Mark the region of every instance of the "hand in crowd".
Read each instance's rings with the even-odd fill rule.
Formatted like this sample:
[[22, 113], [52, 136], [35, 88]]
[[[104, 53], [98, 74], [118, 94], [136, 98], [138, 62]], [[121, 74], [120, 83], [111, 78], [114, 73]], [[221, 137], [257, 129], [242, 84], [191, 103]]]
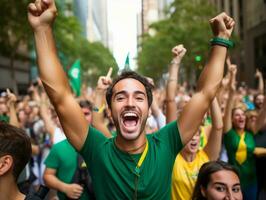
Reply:
[[7, 105], [9, 108], [12, 104], [13, 106], [17, 100], [17, 98], [15, 94], [11, 93], [9, 89], [6, 90], [7, 94], [6, 99]]
[[112, 72], [112, 68], [109, 68], [109, 70], [106, 76], [100, 76], [98, 80], [97, 87], [97, 89], [106, 90], [107, 90], [107, 88], [111, 85], [112, 81], [111, 76]]
[[256, 69], [255, 77], [258, 78], [262, 77], [262, 74], [260, 70]]
[[83, 187], [78, 184], [72, 183], [74, 184], [66, 184], [66, 185], [63, 192], [68, 196], [66, 197], [68, 197], [72, 199], [79, 199], [83, 191]]
[[184, 48], [183, 44], [179, 44], [181, 45], [178, 45], [173, 48], [172, 49], [173, 57], [173, 61], [174, 63], [179, 65], [182, 59], [186, 53], [187, 50]]
[[229, 39], [232, 33], [234, 25], [235, 25], [235, 21], [225, 13], [224, 12], [220, 14], [213, 18], [209, 21], [212, 29], [213, 34], [215, 37], [219, 37], [227, 39]]
[[32, 28], [35, 30], [37, 30], [40, 28], [44, 28], [50, 26], [53, 22], [56, 17], [57, 13], [57, 11], [54, 0], [37, 0], [33, 3], [30, 3], [28, 7], [28, 19]]
[[233, 64], [231, 64], [228, 68], [230, 74], [232, 75], [236, 75], [237, 71], [237, 65]]

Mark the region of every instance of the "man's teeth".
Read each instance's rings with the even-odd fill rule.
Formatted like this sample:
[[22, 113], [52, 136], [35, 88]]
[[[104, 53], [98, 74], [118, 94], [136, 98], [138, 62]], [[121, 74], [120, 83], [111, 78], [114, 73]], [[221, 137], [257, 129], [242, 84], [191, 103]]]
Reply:
[[138, 116], [134, 113], [126, 113], [125, 112], [124, 117], [136, 117]]

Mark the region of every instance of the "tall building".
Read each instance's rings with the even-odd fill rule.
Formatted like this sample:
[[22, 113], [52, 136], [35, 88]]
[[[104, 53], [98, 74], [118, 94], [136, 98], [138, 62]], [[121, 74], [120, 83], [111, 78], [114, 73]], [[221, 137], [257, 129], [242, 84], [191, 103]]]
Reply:
[[241, 45], [239, 50], [234, 52], [234, 59], [233, 61], [237, 63], [239, 67], [239, 81], [245, 81], [249, 86], [254, 86], [255, 82], [254, 75], [257, 67], [266, 75], [266, 0], [247, 1], [241, 0], [210, 0], [216, 5], [218, 12], [224, 11], [234, 18], [236, 22], [235, 28], [234, 32], [239, 36]]
[[158, 1], [156, 0], [142, 0], [142, 33], [147, 33], [149, 30], [149, 25], [158, 20], [159, 19], [158, 16], [159, 12], [158, 8]]
[[[15, 59], [13, 62], [13, 69], [11, 69], [11, 58], [9, 57], [1, 56], [0, 54], [0, 92], [4, 91], [7, 88], [11, 88], [9, 89], [16, 90], [14, 92], [20, 91], [18, 92], [25, 94], [27, 91], [28, 84], [30, 80], [30, 70], [29, 61], [28, 61], [24, 59]], [[19, 49], [17, 53], [17, 55], [23, 55], [23, 57], [28, 57], [27, 52], [27, 47], [23, 44]]]
[[107, 48], [108, 46], [108, 34], [107, 13], [107, 0], [80, 0], [78, 1], [73, 1], [74, 5], [74, 13], [77, 17], [79, 20], [83, 28], [83, 32], [85, 37], [91, 42], [97, 41], [101, 41]]

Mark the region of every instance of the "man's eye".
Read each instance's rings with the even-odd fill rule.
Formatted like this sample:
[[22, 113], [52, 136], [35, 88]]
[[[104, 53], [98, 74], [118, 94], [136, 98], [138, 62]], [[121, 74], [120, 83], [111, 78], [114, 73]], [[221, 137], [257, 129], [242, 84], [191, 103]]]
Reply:
[[143, 101], [145, 99], [142, 97], [137, 97], [136, 99], [139, 101]]
[[125, 98], [123, 97], [117, 97], [117, 99], [116, 97], [117, 101], [121, 101]]

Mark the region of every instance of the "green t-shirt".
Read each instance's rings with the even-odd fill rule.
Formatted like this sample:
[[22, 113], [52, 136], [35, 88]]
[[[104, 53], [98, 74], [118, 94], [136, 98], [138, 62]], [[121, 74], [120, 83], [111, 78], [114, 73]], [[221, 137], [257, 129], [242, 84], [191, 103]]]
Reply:
[[[141, 154], [131, 155], [120, 150], [114, 145], [115, 137], [108, 139], [104, 137], [101, 133], [92, 127], [89, 127], [89, 133], [82, 149], [81, 154], [89, 167], [89, 170], [92, 177], [93, 186], [97, 200], [115, 199], [149, 199], [163, 200], [170, 199], [171, 179], [173, 166], [176, 156], [183, 147], [180, 137], [176, 121], [175, 121], [168, 124], [163, 128], [147, 137], [149, 144], [147, 155], [140, 168], [140, 175], [137, 179], [137, 175], [133, 173]], [[137, 198], [136, 198], [135, 191], [137, 191]]]
[[4, 122], [8, 123], [10, 119], [9, 116], [5, 115], [0, 115], [0, 122]]
[[236, 154], [240, 140], [240, 137], [234, 129], [232, 129], [224, 135], [224, 142], [227, 152], [229, 160], [229, 163], [233, 165], [238, 169], [240, 173], [240, 177], [241, 185], [244, 188], [255, 183], [256, 181], [255, 157], [253, 153], [255, 148], [255, 142], [253, 134], [249, 132], [245, 131], [245, 135], [244, 140], [247, 147], [247, 159], [240, 165], [236, 160]]
[[[65, 183], [71, 183], [78, 164], [77, 158], [78, 154], [76, 151], [68, 141], [69, 140], [63, 140], [52, 147], [50, 152], [48, 156], [45, 161], [45, 164], [47, 168], [57, 169], [56, 170], [56, 177], [60, 180]], [[85, 200], [89, 199], [89, 196], [85, 189], [80, 199]], [[58, 191], [58, 196], [60, 200], [62, 200], [66, 199], [66, 195], [63, 193]]]

